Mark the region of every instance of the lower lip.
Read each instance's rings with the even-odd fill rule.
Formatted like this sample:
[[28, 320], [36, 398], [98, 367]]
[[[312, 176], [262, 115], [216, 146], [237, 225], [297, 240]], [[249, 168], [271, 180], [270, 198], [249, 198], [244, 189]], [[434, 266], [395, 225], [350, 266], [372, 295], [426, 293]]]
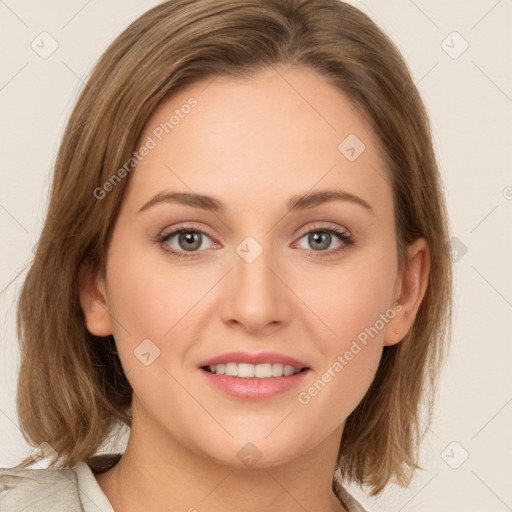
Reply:
[[280, 377], [264, 378], [243, 378], [231, 376], [213, 374], [201, 368], [200, 370], [213, 385], [227, 394], [233, 397], [252, 400], [267, 399], [288, 391], [298, 385], [310, 371], [309, 369], [305, 370], [293, 375]]

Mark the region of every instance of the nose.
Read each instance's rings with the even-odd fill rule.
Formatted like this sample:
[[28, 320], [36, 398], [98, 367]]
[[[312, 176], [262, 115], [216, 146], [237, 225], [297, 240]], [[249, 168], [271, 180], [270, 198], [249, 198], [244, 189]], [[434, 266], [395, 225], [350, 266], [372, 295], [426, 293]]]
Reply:
[[226, 288], [221, 313], [223, 321], [233, 327], [238, 326], [251, 333], [269, 334], [281, 328], [289, 322], [290, 316], [292, 294], [283, 279], [280, 264], [273, 255], [271, 249], [263, 248], [253, 240], [246, 245], [240, 244], [233, 259], [234, 267], [227, 277], [225, 284]]

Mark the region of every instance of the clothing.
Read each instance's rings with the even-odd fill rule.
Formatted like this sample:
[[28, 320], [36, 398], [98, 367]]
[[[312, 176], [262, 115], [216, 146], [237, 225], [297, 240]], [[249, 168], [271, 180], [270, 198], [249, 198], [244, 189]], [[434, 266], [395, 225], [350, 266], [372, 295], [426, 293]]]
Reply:
[[[111, 468], [119, 461], [121, 454], [105, 454], [92, 457], [85, 462], [81, 462], [69, 469], [14, 469], [0, 468], [0, 512], [114, 512], [113, 508], [97, 482], [93, 472], [102, 472]], [[332, 486], [340, 500], [349, 512], [368, 512], [348, 492], [342, 485], [336, 482]]]

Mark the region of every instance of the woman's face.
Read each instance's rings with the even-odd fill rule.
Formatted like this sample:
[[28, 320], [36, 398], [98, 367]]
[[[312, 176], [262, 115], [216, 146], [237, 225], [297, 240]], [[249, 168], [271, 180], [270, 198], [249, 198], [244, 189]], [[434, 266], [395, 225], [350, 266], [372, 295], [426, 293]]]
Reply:
[[[130, 181], [109, 247], [106, 272], [105, 308], [93, 318], [86, 314], [88, 329], [99, 335], [113, 333], [125, 372], [134, 390], [134, 420], [153, 441], [178, 443], [199, 454], [230, 464], [247, 464], [247, 455], [260, 459], [259, 466], [278, 464], [328, 443], [331, 449], [338, 446], [344, 422], [363, 397], [375, 375], [384, 345], [398, 342], [405, 335], [399, 300], [401, 282], [397, 270], [392, 192], [377, 146], [377, 139], [362, 116], [345, 95], [314, 72], [295, 68], [262, 71], [250, 79], [219, 78], [198, 83], [167, 100], [153, 113], [140, 140], [139, 163], [130, 173]], [[279, 356], [293, 358], [308, 370], [297, 375], [262, 379], [208, 374], [201, 366], [210, 359], [235, 351], [252, 355], [273, 352], [258, 360], [257, 374], [280, 369]], [[226, 368], [250, 372], [253, 366], [229, 364]], [[227, 356], [225, 363], [237, 363], [235, 356]], [[328, 201], [326, 192], [338, 194]]]

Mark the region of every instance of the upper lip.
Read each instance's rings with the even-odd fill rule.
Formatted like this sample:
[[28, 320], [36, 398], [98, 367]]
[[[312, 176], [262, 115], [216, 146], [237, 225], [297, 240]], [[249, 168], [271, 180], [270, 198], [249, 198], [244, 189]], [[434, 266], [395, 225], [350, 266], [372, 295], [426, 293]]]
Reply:
[[219, 364], [226, 364], [231, 362], [240, 363], [246, 363], [254, 365], [268, 363], [280, 363], [284, 365], [289, 365], [295, 368], [310, 368], [307, 364], [287, 355], [274, 352], [268, 352], [252, 353], [241, 351], [236, 351], [223, 354], [203, 361], [199, 363], [199, 367], [211, 366]]

